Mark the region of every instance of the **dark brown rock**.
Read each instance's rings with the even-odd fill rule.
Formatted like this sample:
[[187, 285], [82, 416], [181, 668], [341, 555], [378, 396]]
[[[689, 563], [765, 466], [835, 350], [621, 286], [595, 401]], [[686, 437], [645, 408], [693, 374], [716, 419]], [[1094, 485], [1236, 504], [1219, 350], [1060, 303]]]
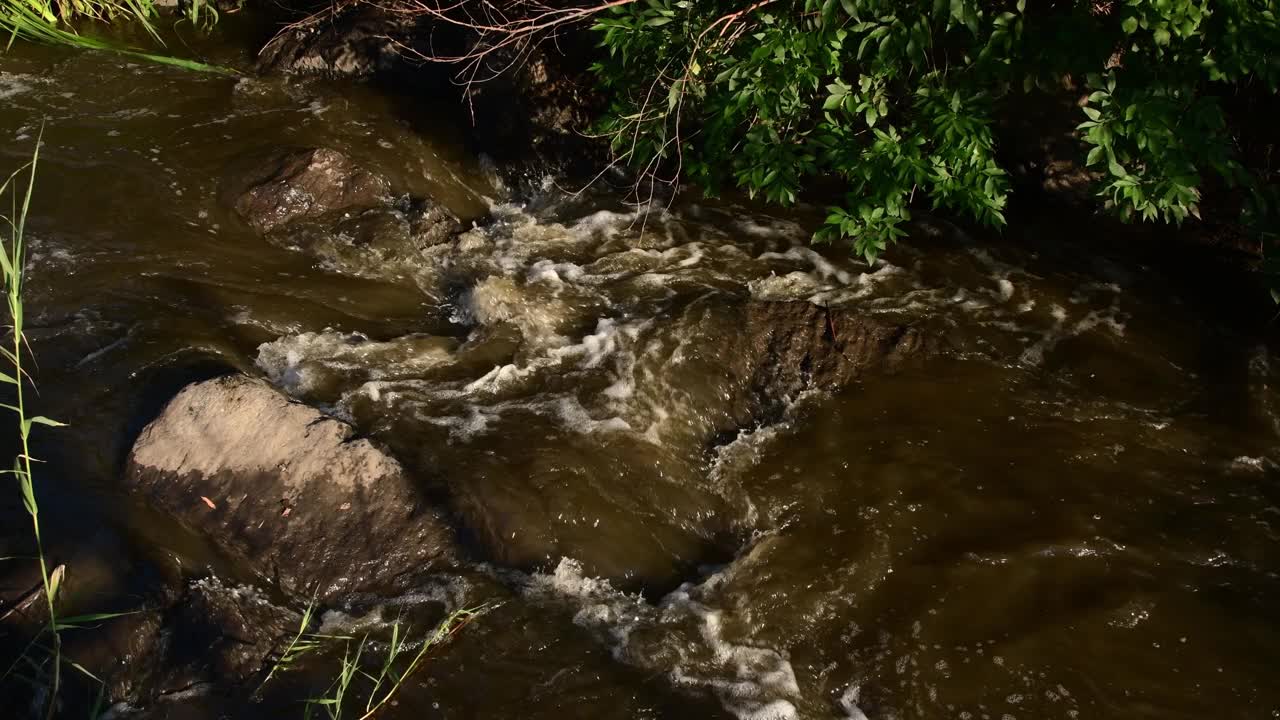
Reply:
[[355, 438], [352, 427], [286, 397], [264, 382], [240, 375], [196, 383], [183, 389], [142, 432], [130, 454], [125, 475], [126, 486], [205, 537], [221, 552], [245, 562], [256, 575], [277, 582], [284, 591], [304, 598], [315, 593], [322, 601], [357, 591], [393, 591], [454, 557], [453, 533], [441, 517], [422, 498], [399, 463], [367, 440]]
[[745, 331], [740, 339], [744, 346], [738, 355], [746, 362], [740, 371], [750, 375], [749, 386], [759, 404], [770, 405], [811, 389], [835, 390], [847, 385], [865, 371], [875, 368], [896, 368], [907, 358], [931, 347], [928, 336], [915, 327], [881, 322], [852, 311], [822, 307], [806, 302], [752, 302], [745, 307]]
[[204, 666], [201, 670], [212, 680], [223, 682], [243, 682], [263, 671], [273, 656], [278, 656], [298, 629], [300, 618], [296, 612], [272, 604], [258, 590], [247, 587], [228, 587], [214, 578], [196, 582], [192, 584], [183, 603], [178, 606], [173, 623], [174, 632]]
[[232, 183], [233, 207], [242, 219], [260, 233], [266, 233], [300, 219], [317, 217], [333, 212], [374, 207], [387, 204], [390, 197], [390, 186], [386, 179], [357, 165], [352, 159], [337, 151], [323, 148], [278, 152]]
[[315, 75], [364, 79], [397, 66], [401, 47], [412, 41], [415, 25], [412, 20], [376, 7], [366, 5], [348, 9], [335, 6], [333, 11], [316, 17], [312, 22], [295, 25], [274, 37], [259, 53], [258, 68], [260, 72], [294, 75]]
[[591, 177], [608, 161], [607, 144], [591, 137], [587, 131], [606, 104], [596, 78], [586, 70], [592, 63], [592, 49], [577, 39], [538, 48], [528, 52], [503, 49], [487, 55], [482, 75], [490, 80], [466, 85], [464, 102], [469, 109], [477, 144], [496, 158], [507, 181], [525, 185], [540, 183], [545, 172], [566, 173], [573, 177]]
[[827, 308], [804, 302], [750, 301], [707, 316], [712, 324], [730, 323], [742, 330], [715, 355], [726, 373], [722, 414], [718, 412], [713, 445], [735, 435], [741, 429], [774, 423], [797, 396], [809, 390], [838, 391], [868, 372], [897, 369], [908, 359], [937, 350], [937, 339], [919, 327], [875, 319], [851, 310]]
[[[319, 76], [373, 79], [421, 97], [444, 98], [457, 107], [459, 124], [469, 128], [475, 148], [492, 157], [505, 181], [526, 191], [536, 188], [548, 172], [590, 178], [608, 161], [607, 144], [586, 132], [607, 102], [589, 69], [598, 51], [590, 34], [570, 33], [537, 47], [511, 46], [482, 48], [480, 43], [493, 42], [465, 26], [471, 19], [462, 8], [453, 23], [434, 20], [431, 15], [392, 5], [339, 4], [305, 21], [289, 27], [270, 41], [259, 53], [258, 72], [294, 76]], [[454, 62], [450, 58], [476, 56], [476, 65]]]
[[222, 200], [271, 244], [309, 254], [327, 268], [345, 274], [390, 280], [414, 279], [424, 267], [424, 254], [433, 246], [452, 241], [465, 227], [452, 211], [428, 197], [393, 196], [386, 178], [360, 166], [350, 158], [329, 148], [274, 152], [265, 162], [245, 159], [233, 164], [222, 187]]
[[241, 687], [235, 694], [248, 695], [242, 686], [264, 676], [297, 632], [301, 617], [296, 611], [275, 605], [255, 588], [227, 584], [213, 576], [176, 589], [168, 598], [157, 598], [159, 606], [122, 615], [95, 626], [94, 632], [69, 634], [65, 640], [65, 652], [104, 681], [107, 698], [114, 702], [124, 702], [134, 706], [146, 705], [165, 697], [198, 686]]

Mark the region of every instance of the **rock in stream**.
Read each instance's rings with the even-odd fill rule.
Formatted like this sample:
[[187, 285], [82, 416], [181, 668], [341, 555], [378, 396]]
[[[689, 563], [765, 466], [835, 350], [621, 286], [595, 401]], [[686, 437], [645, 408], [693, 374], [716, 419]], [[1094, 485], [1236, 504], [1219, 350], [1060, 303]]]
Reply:
[[358, 276], [385, 279], [412, 279], [422, 271], [424, 253], [431, 247], [451, 241], [464, 227], [452, 211], [428, 197], [394, 196], [390, 182], [382, 175], [340, 152], [325, 148], [276, 151], [263, 160], [246, 159], [230, 169], [222, 188], [223, 201], [249, 226], [273, 245], [304, 252], [332, 270]]
[[422, 497], [399, 463], [367, 440], [355, 438], [351, 426], [291, 400], [262, 381], [243, 376], [230, 376], [194, 384], [183, 389], [143, 431], [129, 455], [124, 485], [208, 539], [219, 550], [246, 563], [259, 577], [277, 582], [282, 590], [299, 598], [314, 595], [322, 601], [358, 591], [394, 590], [454, 558], [454, 539], [450, 527]]
[[331, 212], [375, 207], [387, 203], [391, 188], [385, 178], [358, 166], [351, 158], [334, 150], [322, 148], [278, 152], [233, 181], [234, 209], [257, 232], [266, 233], [302, 218], [315, 217]]

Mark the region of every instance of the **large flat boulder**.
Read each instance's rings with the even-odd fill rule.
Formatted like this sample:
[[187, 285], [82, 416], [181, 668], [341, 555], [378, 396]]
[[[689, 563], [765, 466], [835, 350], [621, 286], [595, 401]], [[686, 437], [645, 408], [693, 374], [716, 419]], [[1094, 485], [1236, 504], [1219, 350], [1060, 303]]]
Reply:
[[232, 375], [190, 385], [183, 389], [141, 433], [127, 461], [125, 484], [205, 538], [220, 551], [243, 562], [258, 576], [277, 583], [286, 593], [330, 599], [353, 592], [387, 592], [396, 590], [454, 557], [454, 535], [447, 523], [422, 497], [399, 463], [367, 440], [354, 438], [354, 428], [286, 397], [262, 380]]

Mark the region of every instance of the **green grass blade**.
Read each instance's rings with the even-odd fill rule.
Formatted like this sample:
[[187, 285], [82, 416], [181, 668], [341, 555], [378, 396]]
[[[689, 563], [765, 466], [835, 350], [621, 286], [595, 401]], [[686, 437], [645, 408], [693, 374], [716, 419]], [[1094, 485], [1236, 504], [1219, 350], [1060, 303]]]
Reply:
[[[199, 72], [232, 75], [237, 74], [231, 69], [191, 60], [142, 51], [135, 48], [123, 47], [102, 39], [80, 34], [60, 26], [56, 18], [46, 18], [36, 9], [18, 0], [0, 0], [0, 31], [9, 34], [8, 47], [18, 38], [40, 43], [112, 52], [138, 58], [151, 62]], [[153, 0], [110, 0], [114, 14], [137, 22], [158, 44], [164, 44], [152, 20], [155, 15]], [[93, 13], [83, 13], [84, 18], [103, 19]]]

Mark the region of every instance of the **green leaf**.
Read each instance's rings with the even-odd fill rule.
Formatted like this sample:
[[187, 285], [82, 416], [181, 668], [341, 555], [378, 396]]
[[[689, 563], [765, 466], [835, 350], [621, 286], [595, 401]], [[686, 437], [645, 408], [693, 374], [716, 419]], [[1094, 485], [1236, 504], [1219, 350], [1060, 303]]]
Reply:
[[1138, 28], [1139, 22], [1137, 18], [1132, 16], [1125, 19], [1122, 23], [1122, 30], [1127, 34], [1133, 34]]

